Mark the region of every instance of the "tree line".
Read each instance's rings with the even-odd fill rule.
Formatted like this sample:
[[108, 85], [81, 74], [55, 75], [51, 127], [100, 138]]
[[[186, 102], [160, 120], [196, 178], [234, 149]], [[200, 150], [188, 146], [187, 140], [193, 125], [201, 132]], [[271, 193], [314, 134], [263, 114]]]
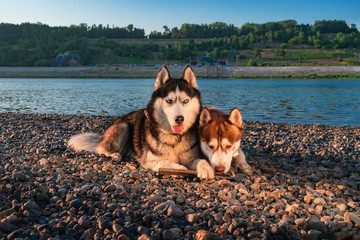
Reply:
[[232, 24], [228, 24], [221, 22], [217, 22], [209, 24], [192, 24], [184, 23], [180, 28], [176, 27], [171, 29], [167, 26], [163, 26], [164, 32], [153, 31], [148, 35], [146, 35], [144, 29], [136, 28], [132, 23], [125, 27], [110, 26], [101, 24], [89, 26], [84, 23], [77, 25], [72, 25], [68, 27], [60, 26], [51, 27], [45, 24], [39, 23], [34, 24], [30, 23], [14, 24], [4, 23], [0, 23], [0, 41], [4, 41], [9, 43], [13, 43], [21, 38], [45, 38], [50, 37], [54, 38], [74, 36], [92, 38], [99, 38], [103, 36], [114, 39], [134, 38], [138, 39], [151, 38], [149, 39], [164, 38], [174, 38], [172, 39], [184, 38], [188, 39], [193, 38], [207, 38], [239, 36], [247, 35], [251, 33], [256, 36], [263, 37], [276, 41], [288, 41], [294, 34], [296, 35], [301, 32], [305, 35], [312, 35], [318, 32], [323, 33], [348, 33], [357, 32], [357, 29], [350, 29], [347, 25], [345, 21], [339, 20], [328, 20], [316, 21], [314, 25], [304, 24], [299, 24], [294, 20], [287, 20], [276, 22], [270, 22], [262, 24], [246, 23], [239, 28]]
[[[348, 27], [345, 21], [333, 20], [316, 21], [314, 25], [304, 24], [299, 24], [294, 20], [278, 21], [261, 24], [246, 23], [240, 27], [220, 22], [208, 24], [183, 24], [180, 28], [163, 26], [164, 32], [152, 31], [149, 35], [145, 35], [144, 29], [137, 28], [130, 24], [125, 27], [80, 24], [67, 27], [53, 27], [40, 23], [33, 24], [29, 23], [16, 24], [0, 23], [0, 66], [50, 66], [52, 61], [59, 53], [72, 52], [81, 56], [84, 65], [95, 63], [100, 60], [116, 63], [116, 59], [125, 58], [177, 60], [186, 60], [197, 57], [200, 53], [217, 58], [234, 58], [237, 50], [252, 49], [253, 44], [262, 43], [307, 44], [316, 48], [334, 49], [353, 48], [360, 48], [360, 33]], [[115, 39], [190, 39], [188, 43], [178, 43], [162, 46], [155, 44], [118, 44]], [[96, 39], [95, 46], [88, 43], [90, 39]], [[331, 39], [323, 36], [327, 34], [336, 35]], [[104, 52], [107, 52], [108, 59], [104, 59]], [[192, 39], [205, 39], [200, 42]]]
[[299, 24], [294, 20], [284, 20], [286, 21], [270, 22], [262, 24], [246, 23], [239, 28], [233, 25], [220, 22], [216, 22], [211, 24], [183, 24], [178, 30], [177, 26], [170, 30], [167, 26], [163, 27], [165, 31], [161, 32], [153, 31], [149, 34], [149, 38], [195, 38], [212, 38], [237, 36], [238, 37], [246, 36], [251, 34], [259, 40], [264, 41], [269, 41], [286, 42], [296, 35], [303, 34], [305, 37], [319, 33], [356, 33], [357, 29], [350, 29], [347, 25], [345, 21], [339, 20], [326, 20], [316, 21], [314, 25], [304, 24]]

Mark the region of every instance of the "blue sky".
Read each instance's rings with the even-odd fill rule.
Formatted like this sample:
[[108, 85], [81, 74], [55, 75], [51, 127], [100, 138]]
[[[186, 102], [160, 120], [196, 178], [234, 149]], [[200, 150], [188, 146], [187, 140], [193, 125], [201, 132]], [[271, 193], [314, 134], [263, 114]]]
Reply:
[[360, 0], [354, 0], [301, 0], [296, 1], [288, 0], [187, 0], [180, 1], [162, 0], [63, 0], [0, 0], [0, 22], [18, 24], [24, 22], [34, 23], [39, 22], [53, 26], [67, 26], [74, 24], [86, 23], [90, 25], [97, 24], [124, 27], [131, 24], [138, 28], [143, 28], [148, 35], [152, 30], [163, 31], [163, 26], [174, 27], [181, 27], [182, 23], [208, 24], [218, 21], [233, 24], [239, 27], [247, 22], [256, 23], [294, 19], [299, 23], [312, 24], [317, 20], [344, 20], [348, 23], [354, 23], [360, 29]]

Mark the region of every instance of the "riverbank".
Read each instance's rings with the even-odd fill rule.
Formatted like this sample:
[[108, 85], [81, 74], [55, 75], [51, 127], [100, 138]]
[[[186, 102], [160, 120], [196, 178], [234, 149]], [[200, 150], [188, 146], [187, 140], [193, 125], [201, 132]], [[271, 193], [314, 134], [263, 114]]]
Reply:
[[51, 237], [58, 239], [113, 239], [176, 239], [360, 239], [360, 127], [331, 127], [323, 125], [294, 125], [252, 122], [245, 122], [245, 133], [243, 141], [243, 149], [255, 174], [249, 177], [238, 172], [232, 181], [220, 180], [205, 182], [190, 178], [168, 178], [138, 167], [136, 162], [129, 160], [122, 162], [84, 152], [78, 153], [67, 150], [66, 143], [71, 135], [82, 132], [102, 132], [115, 117], [0, 113], [0, 160], [0, 239], [9, 239], [29, 237], [33, 239], [46, 239]]
[[[196, 77], [205, 78], [354, 78], [352, 79], [360, 78], [360, 66], [310, 66], [288, 67], [226, 67], [222, 66], [212, 67], [195, 67], [193, 67]], [[129, 66], [123, 65], [116, 67], [69, 67], [65, 68], [47, 67], [0, 67], [0, 78], [155, 78], [159, 69], [153, 66]], [[184, 66], [169, 66], [169, 69], [173, 76], [181, 76]]]

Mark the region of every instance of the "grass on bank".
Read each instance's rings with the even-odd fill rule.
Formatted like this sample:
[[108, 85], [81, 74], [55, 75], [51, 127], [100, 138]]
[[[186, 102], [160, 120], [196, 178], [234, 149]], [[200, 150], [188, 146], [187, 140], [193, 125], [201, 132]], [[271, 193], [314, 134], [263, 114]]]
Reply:
[[234, 79], [360, 79], [360, 75], [349, 74], [339, 75], [338, 74], [330, 75], [319, 76], [318, 74], [310, 74], [308, 75], [303, 75], [295, 76], [291, 75], [283, 76], [272, 76], [274, 75], [266, 76], [251, 76], [239, 75], [231, 77], [229, 78]]

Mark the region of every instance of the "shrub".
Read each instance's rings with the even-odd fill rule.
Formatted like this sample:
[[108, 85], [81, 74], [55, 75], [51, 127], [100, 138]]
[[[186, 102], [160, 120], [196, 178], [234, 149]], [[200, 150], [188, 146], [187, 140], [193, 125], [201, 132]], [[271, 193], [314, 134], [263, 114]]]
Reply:
[[318, 77], [318, 75], [314, 73], [312, 74], [310, 74], [306, 76], [307, 78], [312, 79], [317, 79]]
[[39, 59], [41, 60], [37, 60], [34, 64], [34, 66], [39, 67], [46, 67], [50, 66], [50, 61], [46, 59]]
[[247, 64], [247, 66], [257, 66], [257, 64], [254, 60], [250, 59]]
[[240, 54], [239, 57], [239, 59], [246, 59], [248, 57], [246, 55]]
[[269, 66], [271, 65], [267, 62], [261, 61], [259, 63], [260, 66]]

